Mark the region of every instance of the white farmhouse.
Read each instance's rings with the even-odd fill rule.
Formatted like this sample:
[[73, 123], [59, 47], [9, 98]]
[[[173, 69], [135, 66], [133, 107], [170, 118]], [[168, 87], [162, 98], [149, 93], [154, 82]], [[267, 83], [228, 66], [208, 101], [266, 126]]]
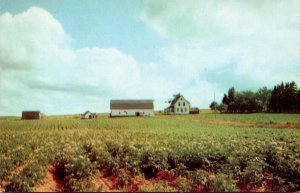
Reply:
[[109, 114], [113, 117], [120, 116], [154, 116], [154, 104], [153, 100], [111, 100], [110, 103], [111, 114]]
[[180, 94], [174, 95], [174, 99], [171, 101], [169, 102], [171, 103], [169, 107], [165, 109], [165, 113], [168, 114], [189, 114], [190, 112], [191, 105], [189, 101], [187, 100], [179, 93]]

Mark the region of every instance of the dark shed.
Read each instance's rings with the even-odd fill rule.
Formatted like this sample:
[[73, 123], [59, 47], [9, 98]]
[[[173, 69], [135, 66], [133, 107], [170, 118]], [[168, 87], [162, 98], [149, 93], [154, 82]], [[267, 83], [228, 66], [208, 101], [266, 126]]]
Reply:
[[22, 119], [28, 120], [31, 119], [41, 119], [42, 117], [41, 113], [39, 112], [41, 111], [23, 111], [22, 114]]

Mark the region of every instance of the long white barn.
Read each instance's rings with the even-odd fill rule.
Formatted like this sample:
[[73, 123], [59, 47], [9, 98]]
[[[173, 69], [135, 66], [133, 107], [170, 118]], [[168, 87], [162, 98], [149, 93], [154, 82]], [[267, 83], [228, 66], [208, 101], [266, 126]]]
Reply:
[[110, 115], [114, 117], [119, 116], [154, 116], [154, 104], [153, 100], [111, 100], [110, 103], [111, 114]]

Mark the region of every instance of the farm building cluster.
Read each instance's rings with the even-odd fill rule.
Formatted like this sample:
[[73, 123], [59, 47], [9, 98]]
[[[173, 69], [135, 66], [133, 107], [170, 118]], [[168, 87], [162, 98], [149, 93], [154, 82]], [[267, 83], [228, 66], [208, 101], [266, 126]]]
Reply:
[[[148, 100], [110, 100], [110, 117], [116, 117], [139, 116], [154, 116], [154, 100], [146, 99]], [[173, 99], [168, 101], [170, 103], [169, 107], [165, 108], [163, 112], [164, 114], [173, 115], [196, 114], [200, 113], [198, 108], [193, 108], [190, 103], [184, 96], [180, 94], [175, 94]], [[43, 114], [39, 111], [22, 111], [22, 119], [42, 119]], [[91, 119], [96, 117], [96, 113], [91, 113], [89, 110], [81, 115], [83, 119]]]

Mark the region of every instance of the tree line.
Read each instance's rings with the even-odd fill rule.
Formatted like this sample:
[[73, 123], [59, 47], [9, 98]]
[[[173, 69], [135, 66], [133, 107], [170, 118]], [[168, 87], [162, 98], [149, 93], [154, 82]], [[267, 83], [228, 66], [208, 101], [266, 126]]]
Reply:
[[228, 93], [224, 95], [221, 103], [219, 104], [214, 100], [210, 105], [211, 110], [217, 110], [221, 112], [234, 113], [251, 113], [262, 112], [285, 113], [300, 113], [300, 90], [298, 90], [297, 85], [293, 80], [292, 82], [288, 82], [279, 84], [274, 86], [273, 90], [269, 89], [266, 87], [259, 88], [256, 92], [249, 90], [237, 92], [233, 86], [228, 91]]

